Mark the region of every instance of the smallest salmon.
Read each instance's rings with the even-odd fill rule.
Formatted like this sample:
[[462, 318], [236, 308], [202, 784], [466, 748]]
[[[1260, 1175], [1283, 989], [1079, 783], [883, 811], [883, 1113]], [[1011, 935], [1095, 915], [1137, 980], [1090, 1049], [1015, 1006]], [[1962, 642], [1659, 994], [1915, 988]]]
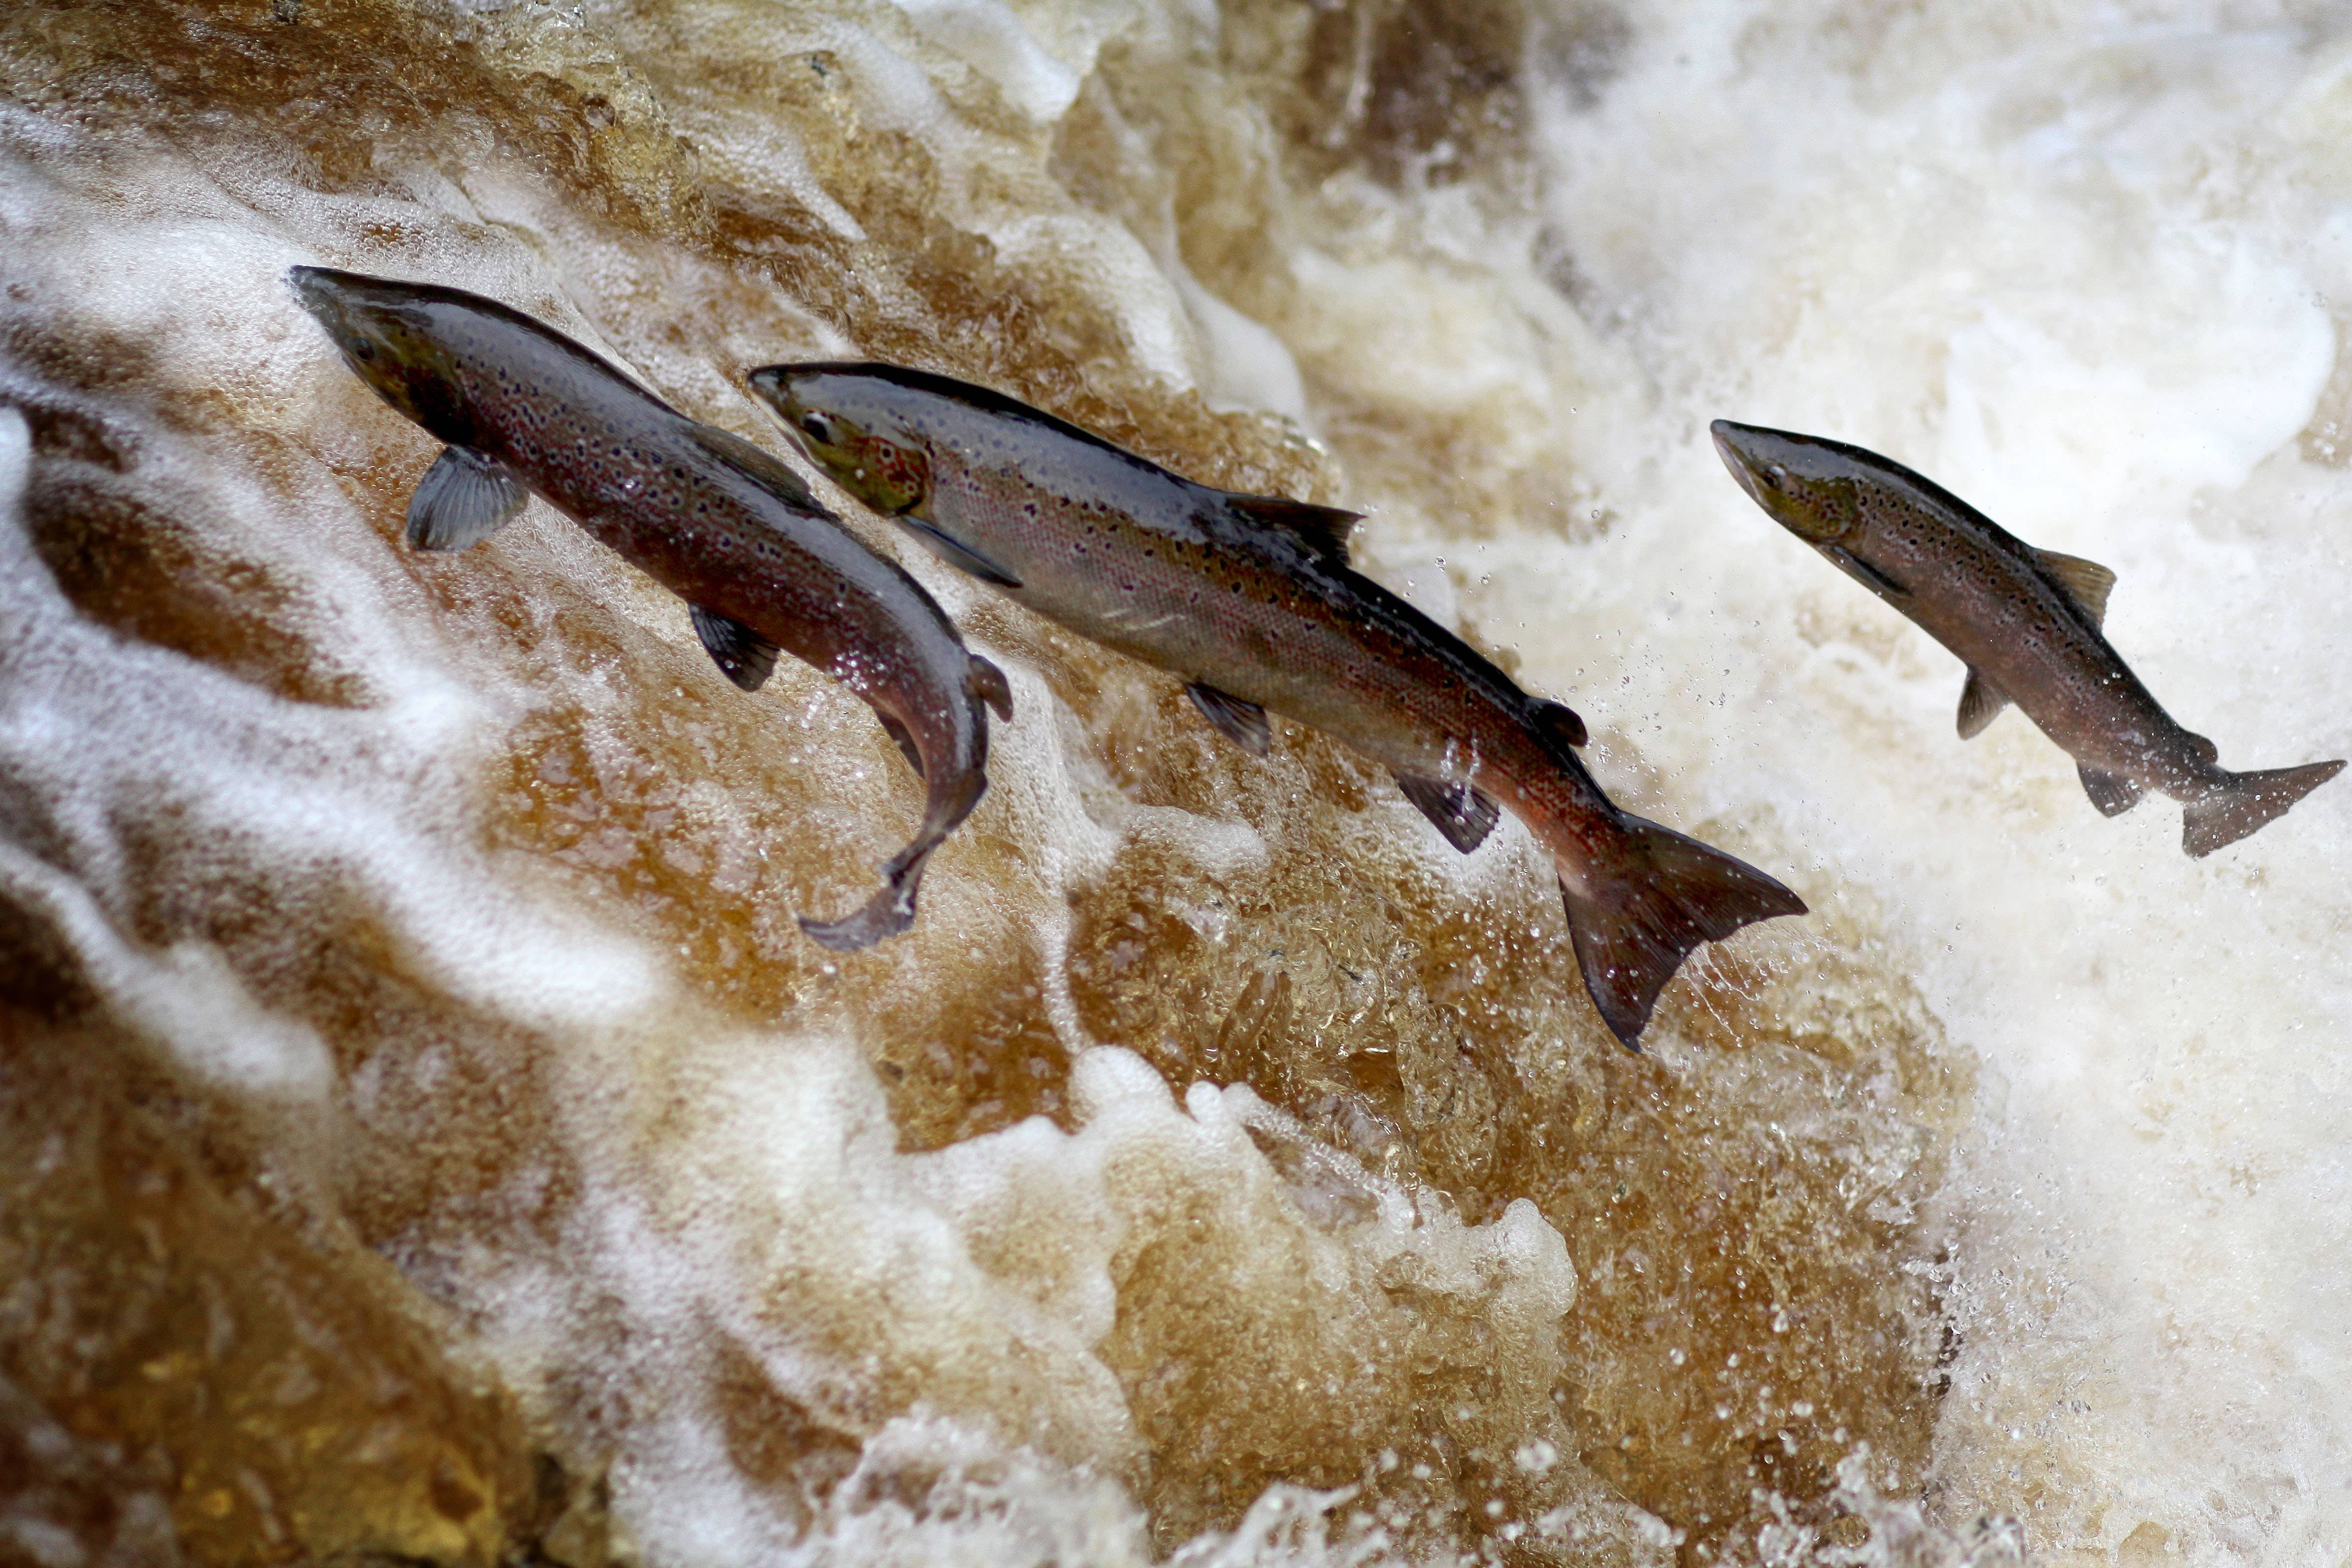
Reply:
[[1957, 721], [1963, 740], [1978, 734], [2012, 700], [2077, 763], [2081, 781], [2095, 807], [2110, 817], [2128, 809], [2151, 787], [2184, 803], [2184, 850], [2200, 858], [2255, 832], [2346, 767], [2341, 759], [2245, 773], [2221, 769], [2212, 742], [2177, 724], [2103, 636], [2104, 611], [2116, 574], [2094, 562], [2032, 547], [1927, 479], [1874, 452], [1825, 438], [1718, 421], [1711, 428], [1719, 454], [1738, 484], [1773, 519], [1937, 638], [1969, 666]]

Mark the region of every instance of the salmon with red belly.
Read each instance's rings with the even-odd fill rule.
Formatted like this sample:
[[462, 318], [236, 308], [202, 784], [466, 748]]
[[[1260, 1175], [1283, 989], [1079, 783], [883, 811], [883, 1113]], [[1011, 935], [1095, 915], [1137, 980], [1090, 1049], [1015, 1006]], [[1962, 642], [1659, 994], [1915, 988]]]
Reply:
[[786, 465], [746, 441], [682, 416], [579, 344], [497, 301], [453, 289], [298, 266], [288, 279], [300, 301], [326, 330], [348, 365], [391, 405], [447, 446], [413, 496], [407, 536], [418, 550], [464, 550], [512, 519], [534, 492], [688, 603], [694, 629], [721, 671], [746, 692], [762, 685], [781, 650], [815, 666], [866, 700], [927, 784], [925, 815], [915, 838], [883, 868], [885, 885], [862, 909], [838, 922], [800, 921], [814, 940], [836, 950], [858, 949], [910, 926], [922, 870], [932, 851], [974, 808], [986, 787], [987, 707], [1010, 719], [1010, 691], [1000, 670], [970, 652], [938, 605], [908, 574], [854, 539]]
[[1265, 753], [1272, 711], [1326, 732], [1385, 763], [1409, 799], [1458, 850], [1475, 848], [1506, 806], [1528, 826], [1557, 867], [1580, 971], [1604, 1022], [1628, 1048], [1635, 1047], [1663, 987], [1692, 949], [1757, 921], [1805, 910], [1795, 894], [1759, 870], [1613, 805], [1576, 757], [1585, 729], [1567, 707], [1530, 696], [1464, 641], [1349, 567], [1344, 540], [1354, 515], [1308, 504], [1208, 489], [991, 389], [886, 364], [817, 363], [765, 367], [750, 377], [804, 453], [863, 501], [900, 522], [937, 554], [1074, 631], [1181, 677], [1201, 714], [1247, 752]]

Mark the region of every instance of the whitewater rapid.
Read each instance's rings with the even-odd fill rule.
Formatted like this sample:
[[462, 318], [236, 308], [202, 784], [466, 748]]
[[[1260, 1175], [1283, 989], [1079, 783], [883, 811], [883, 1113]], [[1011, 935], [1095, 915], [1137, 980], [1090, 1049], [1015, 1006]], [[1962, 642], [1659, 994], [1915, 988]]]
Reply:
[[[2027, 540], [2114, 569], [2107, 635], [2170, 711], [2242, 769], [2352, 754], [2351, 552], [2352, 32], [2321, 7], [1378, 3], [1326, 6], [1087, 0], [30, 5], [0, 24], [0, 1405], [28, 1478], [0, 1500], [0, 1534], [46, 1565], [366, 1550], [457, 1563], [530, 1548], [568, 1564], [1665, 1563], [2352, 1562], [2352, 785], [2335, 784], [2210, 860], [2185, 858], [2169, 802], [2106, 821], [2021, 714], [1958, 741], [1958, 663], [1763, 518], [1707, 447], [1717, 416], [1839, 437], [1920, 468]], [[919, 792], [863, 705], [789, 660], [756, 698], [718, 677], [672, 599], [541, 506], [459, 557], [410, 554], [399, 521], [434, 447], [351, 377], [279, 280], [298, 262], [431, 279], [494, 295], [582, 339], [688, 413], [785, 451], [740, 376], [763, 362], [870, 353], [992, 382], [1205, 480], [1362, 509], [1358, 563], [1581, 712], [1614, 798], [1781, 876], [1815, 913], [1740, 936], [1677, 980], [1636, 1060], [1590, 1014], [1541, 854], [1514, 824], [1459, 858], [1360, 758], [1290, 727], [1260, 763], [1201, 725], [1174, 683], [1039, 623], [839, 508], [920, 577], [1014, 688], [984, 805], [934, 860], [915, 933], [846, 958], [805, 943], [790, 911], [845, 906], [912, 822]]]

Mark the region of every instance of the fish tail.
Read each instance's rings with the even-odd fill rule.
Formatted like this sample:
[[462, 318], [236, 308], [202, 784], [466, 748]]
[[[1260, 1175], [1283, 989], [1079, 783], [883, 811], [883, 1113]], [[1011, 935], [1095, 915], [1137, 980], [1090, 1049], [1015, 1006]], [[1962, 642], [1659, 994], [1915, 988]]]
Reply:
[[856, 911], [838, 921], [826, 922], [798, 916], [798, 924], [811, 939], [834, 951], [849, 952], [864, 948], [908, 930], [915, 919], [917, 896], [923, 871], [931, 854], [972, 811], [988, 786], [985, 773], [975, 767], [931, 786], [923, 827], [912, 842], [883, 868], [884, 886]]
[[915, 921], [917, 894], [924, 867], [938, 840], [927, 838], [900, 855], [884, 868], [885, 883], [857, 911], [835, 921], [818, 921], [804, 916], [797, 917], [801, 929], [818, 944], [836, 952], [855, 952], [907, 931]]
[[2222, 782], [2204, 797], [2188, 805], [2184, 813], [2183, 848], [2189, 857], [2201, 858], [2250, 835], [2289, 810], [2309, 792], [2336, 776], [2347, 765], [2344, 760], [2331, 760], [2283, 769], [2222, 774]]
[[1783, 915], [1806, 913], [1806, 905], [1796, 894], [1768, 875], [1702, 843], [1643, 819], [1628, 816], [1622, 849], [1612, 856], [1608, 880], [1598, 857], [1584, 863], [1580, 879], [1590, 884], [1583, 891], [1563, 878], [1562, 888], [1573, 945], [1588, 989], [1606, 1025], [1627, 1049], [1635, 1051], [1661, 990], [1692, 951], [1703, 942], [1721, 940], [1747, 924]]

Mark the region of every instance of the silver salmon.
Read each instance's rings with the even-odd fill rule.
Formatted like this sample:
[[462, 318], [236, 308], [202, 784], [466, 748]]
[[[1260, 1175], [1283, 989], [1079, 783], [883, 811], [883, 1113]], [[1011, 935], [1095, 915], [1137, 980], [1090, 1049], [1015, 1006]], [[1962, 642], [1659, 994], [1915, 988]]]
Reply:
[[533, 492], [688, 603], [694, 629], [722, 674], [748, 692], [764, 683], [781, 650], [815, 666], [866, 701], [928, 787], [918, 836], [883, 868], [885, 885], [861, 910], [836, 922], [799, 921], [818, 943], [847, 952], [908, 929], [926, 859], [975, 806], [986, 787], [987, 705], [1010, 719], [1010, 692], [1001, 670], [967, 649], [955, 627], [915, 579], [850, 535], [784, 463], [747, 441], [679, 414], [579, 344], [499, 302], [454, 289], [297, 266], [287, 280], [356, 374], [394, 408], [447, 446], [414, 492], [406, 535], [417, 550], [464, 550], [516, 516]]
[[1585, 726], [1568, 707], [1531, 696], [1453, 634], [1349, 567], [1345, 539], [1356, 515], [1296, 501], [1211, 489], [997, 392], [890, 365], [817, 363], [765, 367], [750, 377], [804, 452], [864, 502], [898, 520], [936, 553], [1068, 628], [1179, 676], [1202, 715], [1248, 752], [1266, 752], [1271, 710], [1329, 734], [1389, 766], [1407, 797], [1459, 851], [1475, 847], [1506, 806], [1528, 826], [1556, 865], [1579, 966], [1602, 1018], [1622, 1043], [1634, 1049], [1661, 989], [1692, 950], [1755, 921], [1805, 911], [1802, 900], [1773, 879], [1702, 844], [1618, 809], [1575, 756]]
[[1961, 738], [1975, 737], [2011, 701], [2077, 763], [2080, 781], [2095, 807], [2109, 817], [2127, 810], [2150, 788], [2185, 803], [2183, 849], [2200, 858], [2258, 830], [2344, 768], [2341, 759], [2243, 774], [2221, 768], [2213, 742], [2181, 727], [2149, 693], [2103, 636], [2104, 612], [2116, 574], [2096, 563], [2030, 546], [1922, 475], [1868, 450], [1828, 439], [1717, 420], [1713, 440], [1735, 479], [1768, 514], [1927, 632], [1968, 665], [1957, 721]]

